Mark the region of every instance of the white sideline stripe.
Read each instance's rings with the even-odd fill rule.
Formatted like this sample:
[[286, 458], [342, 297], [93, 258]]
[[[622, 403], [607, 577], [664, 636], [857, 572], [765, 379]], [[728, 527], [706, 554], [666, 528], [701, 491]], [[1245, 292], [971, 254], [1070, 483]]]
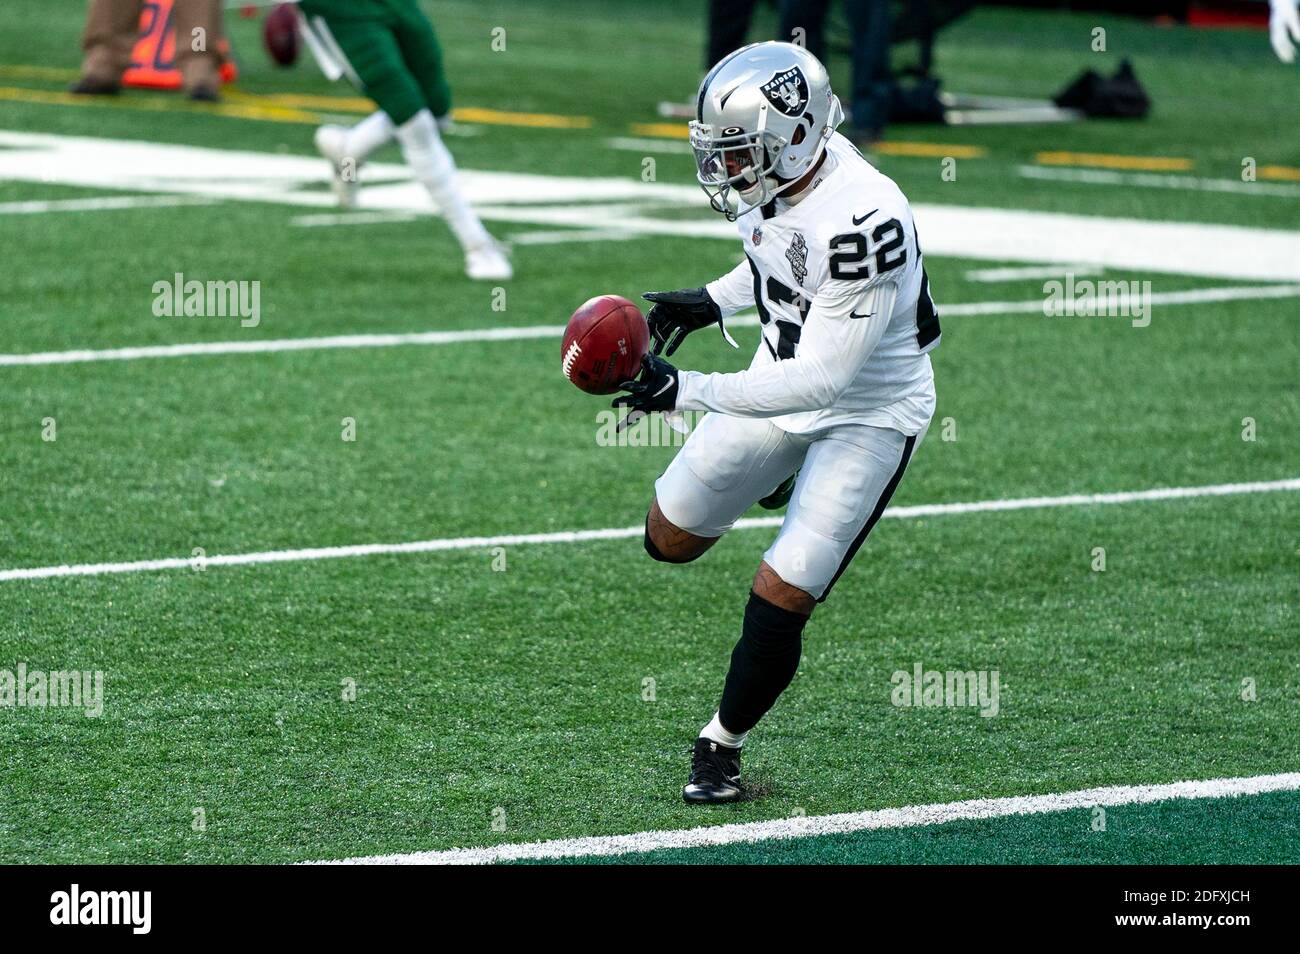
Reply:
[[[398, 543], [382, 543], [217, 555], [201, 558], [167, 558], [126, 562], [48, 566], [0, 570], [0, 581], [130, 573], [191, 568], [308, 561], [386, 555], [394, 555], [541, 544], [565, 544], [641, 537], [644, 525], [624, 527], [541, 533], [436, 539]], [[1300, 477], [1281, 480], [1122, 492], [995, 500], [961, 503], [931, 504], [887, 508], [882, 517], [901, 519], [969, 513], [1073, 506], [1102, 505], [1228, 495], [1300, 490]], [[738, 520], [734, 529], [768, 528], [781, 526], [782, 515]]]
[[[0, 354], [0, 367], [116, 361], [213, 355], [267, 353], [272, 352], [446, 344], [548, 338], [560, 339], [565, 331], [562, 325], [381, 334], [365, 334], [265, 340], [203, 342], [93, 350], [86, 349], [52, 352]], [[1171, 292], [1157, 292], [1150, 296], [1151, 304], [1199, 304], [1238, 300], [1300, 297], [1300, 284], [1229, 286]], [[1041, 298], [1025, 301], [994, 301], [957, 303], [940, 306], [940, 316], [982, 316], [1041, 313], [1045, 301]], [[734, 327], [754, 326], [760, 323], [755, 313], [745, 313], [727, 318], [727, 325]], [[1122, 292], [1113, 298], [1121, 308], [1129, 299], [1127, 292]]]
[[145, 195], [141, 196], [115, 196], [59, 200], [37, 200], [0, 202], [0, 215], [29, 214], [40, 214], [54, 212], [76, 212], [144, 208], [211, 205], [221, 200], [202, 196], [166, 195]]
[[484, 847], [407, 853], [311, 862], [305, 864], [370, 864], [415, 865], [489, 864], [501, 861], [614, 855], [670, 849], [708, 847], [773, 840], [784, 840], [876, 830], [932, 826], [959, 820], [976, 820], [1165, 801], [1173, 799], [1214, 799], [1300, 789], [1300, 773], [1279, 774], [1134, 786], [1108, 786], [1065, 793], [978, 799], [857, 812], [721, 825], [674, 831], [652, 831], [616, 836], [596, 836]]

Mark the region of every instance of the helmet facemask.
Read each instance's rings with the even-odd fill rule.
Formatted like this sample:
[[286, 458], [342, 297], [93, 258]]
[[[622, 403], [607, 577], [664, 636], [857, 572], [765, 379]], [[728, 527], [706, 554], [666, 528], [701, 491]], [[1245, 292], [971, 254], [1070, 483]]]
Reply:
[[775, 168], [787, 143], [784, 139], [762, 129], [748, 134], [735, 126], [722, 129], [722, 135], [715, 136], [711, 125], [692, 120], [690, 124], [690, 140], [697, 164], [697, 180], [710, 200], [712, 208], [732, 221], [741, 215], [770, 201], [783, 187], [775, 175]]

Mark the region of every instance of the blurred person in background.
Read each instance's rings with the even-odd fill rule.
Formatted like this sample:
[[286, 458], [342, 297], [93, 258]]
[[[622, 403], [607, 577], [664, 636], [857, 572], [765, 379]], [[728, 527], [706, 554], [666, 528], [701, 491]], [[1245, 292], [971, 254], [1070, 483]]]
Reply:
[[[140, 25], [143, 0], [91, 0], [83, 37], [84, 56], [80, 80], [70, 89], [74, 93], [88, 95], [110, 95], [120, 92], [122, 76], [130, 64]], [[191, 100], [212, 102], [219, 98], [219, 41], [223, 34], [222, 0], [175, 0], [172, 14], [175, 31], [175, 64], [181, 75], [183, 88]]]
[[711, 0], [709, 9], [708, 32], [705, 65], [706, 70], [722, 60], [727, 54], [745, 45], [746, 38], [753, 13], [758, 0]]
[[[889, 117], [894, 85], [889, 56], [891, 11], [889, 0], [842, 0], [851, 35], [852, 61], [851, 128], [849, 138], [858, 146], [868, 146], [881, 138]], [[780, 40], [800, 43], [822, 62], [826, 62], [825, 25], [830, 0], [781, 0]]]
[[353, 126], [323, 125], [315, 132], [315, 145], [332, 165], [335, 195], [343, 208], [355, 205], [359, 168], [373, 152], [395, 138], [410, 169], [427, 190], [462, 247], [468, 277], [479, 280], [505, 280], [512, 277], [512, 268], [501, 246], [490, 236], [461, 190], [454, 161], [439, 132], [451, 120], [451, 90], [444, 74], [442, 50], [432, 25], [414, 0], [302, 0], [300, 7], [308, 43], [328, 76], [346, 75], [357, 88], [376, 103], [379, 109]]
[[1300, 45], [1300, 13], [1297, 9], [1297, 0], [1270, 0], [1271, 11], [1270, 18], [1270, 39], [1274, 50], [1279, 59], [1285, 63], [1292, 63], [1295, 59], [1297, 45]]

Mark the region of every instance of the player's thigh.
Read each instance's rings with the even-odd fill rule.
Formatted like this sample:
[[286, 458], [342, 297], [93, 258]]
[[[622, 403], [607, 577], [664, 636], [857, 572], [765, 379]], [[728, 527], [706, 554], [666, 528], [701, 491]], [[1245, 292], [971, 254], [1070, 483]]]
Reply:
[[436, 118], [446, 115], [451, 110], [451, 91], [445, 75], [443, 53], [433, 25], [412, 0], [406, 0], [397, 9], [394, 31], [404, 62], [422, 93], [426, 105]]
[[697, 536], [718, 537], [725, 533], [750, 506], [774, 489], [800, 466], [808, 441], [785, 432], [765, 419], [742, 418], [710, 413], [704, 417], [654, 487], [662, 514], [674, 525]]
[[363, 93], [370, 98], [400, 127], [427, 106], [423, 91], [407, 66], [392, 25], [378, 18], [331, 18], [327, 23], [335, 40], [361, 84]]
[[822, 600], [875, 525], [901, 479], [917, 439], [891, 429], [862, 426], [841, 427], [811, 443], [780, 532], [763, 559], [786, 582]]

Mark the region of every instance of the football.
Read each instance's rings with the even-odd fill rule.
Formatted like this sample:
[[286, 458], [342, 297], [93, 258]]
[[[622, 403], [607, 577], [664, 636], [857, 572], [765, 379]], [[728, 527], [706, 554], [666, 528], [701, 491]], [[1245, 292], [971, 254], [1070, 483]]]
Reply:
[[616, 295], [603, 295], [589, 299], [574, 312], [567, 325], [561, 348], [563, 374], [578, 388], [591, 394], [609, 394], [618, 390], [618, 383], [636, 377], [649, 346], [649, 332], [647, 323], [639, 308], [631, 301]]
[[263, 32], [265, 45], [272, 59], [281, 66], [290, 66], [294, 64], [299, 54], [298, 19], [293, 4], [283, 3], [273, 8], [266, 16]]

